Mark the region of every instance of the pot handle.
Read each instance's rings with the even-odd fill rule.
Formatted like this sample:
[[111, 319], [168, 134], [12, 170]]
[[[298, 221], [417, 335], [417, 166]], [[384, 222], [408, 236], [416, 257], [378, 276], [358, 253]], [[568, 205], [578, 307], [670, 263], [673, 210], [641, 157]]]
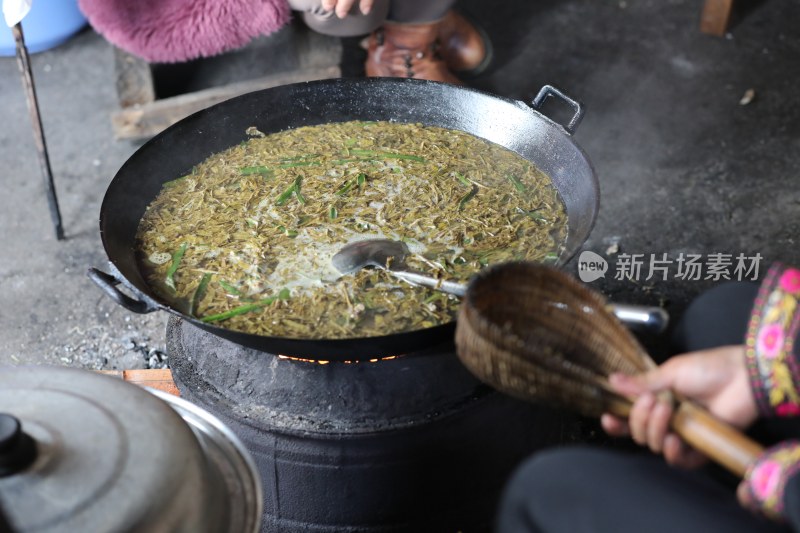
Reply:
[[574, 114], [567, 126], [562, 126], [566, 130], [568, 134], [572, 135], [582, 120], [584, 113], [584, 106], [579, 102], [564, 94], [561, 90], [549, 85], [544, 85], [533, 100], [531, 106], [535, 110], [539, 111], [546, 99], [551, 96], [557, 96], [563, 100], [574, 109]]
[[[146, 314], [157, 310], [161, 307], [153, 300], [136, 289], [124, 283], [116, 275], [107, 273], [93, 267], [87, 270], [87, 275], [101, 290], [118, 304], [132, 312], [139, 314]], [[124, 293], [116, 286], [122, 283], [137, 297], [132, 297]], [[116, 271], [112, 263], [111, 267], [113, 271]]]

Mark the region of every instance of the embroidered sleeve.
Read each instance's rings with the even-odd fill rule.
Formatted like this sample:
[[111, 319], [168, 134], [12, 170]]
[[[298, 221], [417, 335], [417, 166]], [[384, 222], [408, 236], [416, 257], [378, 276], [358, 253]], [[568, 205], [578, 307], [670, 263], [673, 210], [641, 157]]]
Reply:
[[751, 384], [761, 416], [795, 416], [800, 414], [800, 368], [794, 353], [794, 344], [800, 325], [800, 313], [797, 308], [800, 297], [800, 270], [777, 264], [772, 266], [760, 288], [749, 324], [746, 341], [746, 359]]
[[785, 500], [787, 484], [800, 470], [800, 441], [790, 439], [766, 450], [754, 464], [749, 467], [744, 479], [747, 485], [749, 500], [751, 506], [773, 520], [783, 521], [787, 518]]

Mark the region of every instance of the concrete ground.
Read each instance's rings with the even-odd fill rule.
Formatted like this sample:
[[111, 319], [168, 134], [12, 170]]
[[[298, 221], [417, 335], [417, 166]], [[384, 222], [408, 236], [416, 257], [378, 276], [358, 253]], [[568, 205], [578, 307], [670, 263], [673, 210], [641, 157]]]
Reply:
[[[575, 136], [594, 164], [603, 189], [599, 221], [584, 247], [609, 261], [608, 273], [592, 285], [619, 301], [663, 304], [677, 318], [690, 299], [716, 280], [706, 278], [712, 264], [736, 278], [736, 257], [762, 257], [760, 275], [774, 259], [800, 265], [800, 192], [796, 185], [800, 168], [800, 104], [795, 93], [800, 81], [800, 3], [777, 0], [738, 2], [737, 18], [724, 39], [698, 32], [702, 0], [624, 0], [616, 1], [568, 0], [506, 1], [464, 0], [460, 5], [484, 23], [494, 42], [495, 60], [490, 70], [469, 84], [503, 96], [530, 101], [543, 84], [554, 84], [586, 105], [586, 115]], [[89, 29], [59, 47], [33, 56], [33, 67], [67, 239], [56, 243], [51, 226], [20, 78], [14, 58], [0, 58], [0, 106], [4, 188], [0, 201], [0, 363], [49, 363], [94, 368], [139, 368], [163, 363], [166, 313], [139, 316], [126, 311], [106, 297], [85, 277], [87, 266], [106, 266], [97, 223], [101, 201], [110, 179], [139, 145], [114, 139], [108, 115], [117, 108], [111, 46]], [[696, 254], [703, 269], [699, 280], [677, 279], [680, 254]], [[646, 281], [652, 253], [671, 269]], [[624, 266], [641, 253], [642, 270], [639, 275]], [[345, 73], [358, 71], [351, 42]], [[238, 65], [243, 70], [265, 71], [269, 64]]]

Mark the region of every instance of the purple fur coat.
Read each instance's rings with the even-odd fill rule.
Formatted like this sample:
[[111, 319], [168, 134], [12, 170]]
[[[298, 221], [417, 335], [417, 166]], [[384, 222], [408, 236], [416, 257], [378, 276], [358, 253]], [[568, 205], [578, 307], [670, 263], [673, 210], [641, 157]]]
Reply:
[[292, 12], [286, 0], [79, 0], [79, 6], [95, 30], [113, 44], [126, 51], [150, 62], [179, 62], [216, 55], [226, 51], [241, 47], [257, 36], [271, 33], [279, 29], [289, 21]]

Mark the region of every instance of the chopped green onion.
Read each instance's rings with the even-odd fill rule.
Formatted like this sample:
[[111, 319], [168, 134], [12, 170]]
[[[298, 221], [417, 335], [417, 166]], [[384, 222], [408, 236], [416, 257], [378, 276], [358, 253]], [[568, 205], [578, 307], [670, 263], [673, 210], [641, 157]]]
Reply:
[[191, 316], [196, 316], [196, 312], [198, 308], [200, 303], [206, 294], [209, 283], [212, 277], [212, 273], [205, 273], [202, 278], [197, 288], [194, 293], [192, 300], [190, 312]]
[[201, 321], [208, 323], [209, 322], [216, 322], [226, 320], [232, 317], [251, 312], [272, 304], [277, 300], [286, 300], [290, 299], [290, 290], [287, 288], [283, 288], [276, 296], [272, 296], [258, 301], [240, 306], [218, 314], [211, 315], [201, 318]]
[[403, 154], [384, 152], [378, 152], [370, 150], [354, 149], [350, 149], [349, 151], [351, 155], [371, 157], [376, 157], [382, 159], [402, 159], [420, 162], [427, 162], [424, 158], [419, 156], [408, 154]]
[[240, 175], [253, 175], [255, 174], [271, 176], [273, 174], [273, 170], [265, 166], [253, 166], [249, 167], [244, 167], [240, 169]]
[[165, 188], [169, 188], [173, 187], [183, 180], [184, 180], [190, 176], [188, 175], [162, 183], [162, 187]]
[[525, 186], [516, 176], [508, 174], [507, 177], [512, 183], [517, 191], [523, 193], [527, 190]]
[[332, 219], [330, 220], [336, 219], [338, 215], [338, 211], [336, 207], [332, 206], [329, 209], [329, 219]]
[[459, 201], [459, 205], [458, 209], [463, 210], [467, 202], [468, 202], [477, 194], [478, 190], [477, 186], [473, 186], [472, 190], [461, 198]]
[[456, 178], [464, 185], [468, 187], [472, 187], [472, 183], [467, 180], [465, 176], [461, 173], [456, 171], [455, 174]]
[[173, 290], [176, 290], [174, 276], [185, 253], [188, 246], [187, 243], [183, 243], [172, 255], [172, 262], [166, 273], [165, 282], [166, 285]]
[[297, 176], [294, 183], [294, 193], [297, 199], [301, 204], [306, 205], [306, 200], [304, 196], [303, 196], [300, 190], [302, 180], [302, 176]]
[[283, 169], [298, 167], [311, 166], [319, 166], [323, 163], [316, 161], [296, 161], [298, 162], [283, 163], [278, 165], [278, 168]]
[[366, 175], [363, 173], [359, 173], [356, 178], [357, 186], [361, 187], [365, 182], [366, 180]]
[[290, 238], [293, 238], [297, 237], [298, 233], [296, 230], [288, 229], [284, 226], [280, 224], [277, 228], [279, 232], [283, 233]]
[[320, 154], [308, 154], [304, 155], [280, 158], [280, 163], [287, 163], [299, 161], [305, 161], [311, 159], [318, 158]]
[[301, 176], [297, 176], [294, 181], [276, 200], [275, 205], [279, 206], [285, 204], [291, 197], [294, 193], [297, 196], [298, 200], [301, 204], [305, 204], [306, 200], [299, 191], [302, 178]]
[[346, 194], [352, 189], [355, 184], [355, 180], [347, 180], [335, 193], [336, 195], [341, 196], [345, 195]]
[[236, 296], [242, 296], [243, 294], [239, 289], [224, 280], [220, 279], [218, 283], [228, 294]]
[[283, 192], [276, 200], [275, 205], [279, 206], [284, 204], [291, 196], [294, 192], [294, 184], [293, 184]]
[[444, 296], [444, 294], [440, 292], [435, 292], [435, 293], [427, 297], [423, 302], [424, 303], [430, 303], [434, 301], [438, 300]]
[[527, 211], [517, 207], [516, 211], [529, 217], [535, 220], [540, 221], [547, 222], [547, 219], [540, 213], [538, 209]]
[[200, 318], [205, 323], [222, 321], [243, 314], [260, 309], [273, 303], [277, 298], [275, 295], [258, 301], [240, 306], [224, 312]]

